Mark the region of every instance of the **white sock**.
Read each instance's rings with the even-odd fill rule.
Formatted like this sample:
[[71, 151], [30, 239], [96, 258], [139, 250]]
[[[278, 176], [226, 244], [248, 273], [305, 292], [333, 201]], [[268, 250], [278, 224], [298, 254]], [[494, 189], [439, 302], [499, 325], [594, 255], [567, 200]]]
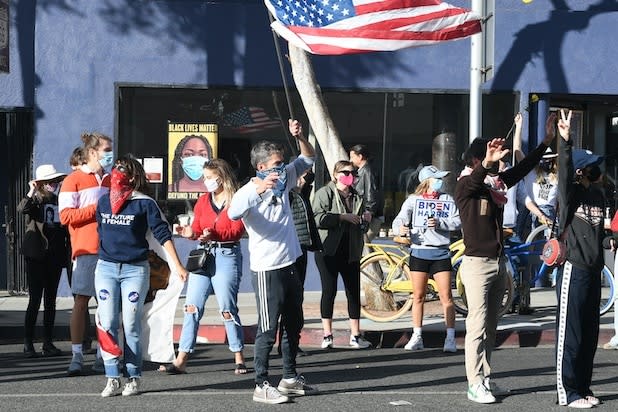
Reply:
[[79, 344], [73, 344], [71, 345], [72, 349], [72, 353], [75, 354], [82, 354], [82, 345], [81, 343]]
[[446, 337], [449, 339], [454, 339], [455, 337], [455, 329], [453, 328], [447, 328], [446, 331]]
[[422, 335], [422, 327], [414, 327], [413, 330], [413, 335], [420, 336]]

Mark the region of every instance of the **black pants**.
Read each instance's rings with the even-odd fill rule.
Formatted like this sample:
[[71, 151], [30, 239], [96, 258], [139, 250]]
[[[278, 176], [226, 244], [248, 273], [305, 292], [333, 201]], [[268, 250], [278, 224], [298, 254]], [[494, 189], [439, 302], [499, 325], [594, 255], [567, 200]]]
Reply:
[[558, 307], [556, 325], [557, 392], [559, 405], [566, 405], [578, 399], [593, 395], [590, 389], [593, 369], [593, 362], [598, 342], [600, 319], [599, 307], [600, 303], [600, 275], [598, 271], [594, 273], [588, 269], [578, 268], [567, 261], [558, 275], [556, 290], [558, 298]]
[[294, 264], [286, 267], [268, 271], [258, 272], [252, 272], [252, 282], [255, 293], [258, 316], [258, 322], [255, 340], [254, 357], [255, 380], [256, 384], [261, 385], [268, 380], [269, 356], [275, 341], [280, 316], [284, 332], [281, 339], [281, 343], [283, 366], [283, 378], [292, 378], [296, 376], [296, 358], [298, 350], [299, 336], [304, 323], [302, 306], [303, 288]]
[[322, 289], [322, 293], [320, 306], [321, 316], [324, 319], [333, 319], [333, 311], [337, 290], [337, 283], [338, 275], [341, 274], [345, 289], [347, 299], [348, 313], [350, 319], [360, 319], [360, 261], [348, 262], [347, 257], [337, 256], [326, 256], [321, 252], [315, 252], [315, 262], [320, 274]]
[[25, 343], [31, 343], [34, 338], [34, 331], [38, 313], [42, 298], [44, 305], [43, 321], [44, 329], [44, 338], [45, 342], [51, 342], [53, 337], [53, 330], [55, 321], [56, 309], [56, 301], [57, 291], [62, 271], [62, 267], [53, 264], [47, 261], [37, 261], [26, 259], [26, 272], [29, 291], [29, 301], [25, 316]]

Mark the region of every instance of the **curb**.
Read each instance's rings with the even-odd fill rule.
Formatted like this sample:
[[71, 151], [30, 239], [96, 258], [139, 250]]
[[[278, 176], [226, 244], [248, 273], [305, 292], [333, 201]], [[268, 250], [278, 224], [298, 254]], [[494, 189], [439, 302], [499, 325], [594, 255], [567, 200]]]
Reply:
[[[552, 346], [555, 344], [555, 329], [508, 329], [498, 330], [496, 338], [496, 348]], [[384, 331], [364, 331], [365, 338], [372, 343], [374, 348], [402, 348], [408, 342], [410, 335], [410, 329], [397, 329]], [[214, 325], [199, 325], [197, 342], [201, 344], [227, 344], [225, 326]], [[23, 326], [1, 326], [0, 331], [0, 344], [22, 343], [23, 339]], [[301, 334], [300, 346], [311, 347], [320, 347], [323, 337], [322, 330], [318, 328], [304, 328]], [[424, 344], [426, 348], [442, 348], [444, 337], [444, 331], [428, 329], [423, 331]], [[348, 346], [350, 331], [346, 329], [334, 329], [333, 333], [335, 346], [344, 348]], [[245, 344], [250, 345], [255, 343], [257, 326], [243, 326]], [[70, 335], [68, 326], [56, 326], [54, 332], [55, 339], [59, 341], [70, 341]], [[613, 329], [600, 329], [599, 336], [599, 348], [613, 337]], [[456, 340], [459, 348], [463, 348], [465, 341], [465, 332], [456, 330]], [[183, 325], [175, 324], [173, 330], [174, 343], [178, 343]], [[40, 340], [44, 328], [38, 324], [35, 330], [36, 341]], [[90, 332], [91, 336], [96, 336], [95, 328], [91, 327]]]

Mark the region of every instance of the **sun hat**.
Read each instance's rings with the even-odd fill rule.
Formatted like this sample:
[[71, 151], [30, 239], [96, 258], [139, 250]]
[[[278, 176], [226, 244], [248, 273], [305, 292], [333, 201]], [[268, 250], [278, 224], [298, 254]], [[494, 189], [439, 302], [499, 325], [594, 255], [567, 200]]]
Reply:
[[449, 171], [443, 171], [438, 169], [434, 166], [433, 165], [429, 165], [422, 168], [418, 176], [419, 182], [421, 182], [427, 179], [432, 178], [442, 178], [450, 173]]
[[582, 169], [590, 166], [594, 166], [598, 165], [603, 162], [604, 158], [603, 156], [597, 155], [589, 150], [581, 149], [574, 149], [572, 152], [572, 157], [574, 168], [575, 170]]
[[37, 167], [35, 174], [35, 181], [48, 181], [56, 179], [60, 177], [66, 176], [66, 174], [58, 172], [53, 165], [49, 164], [45, 164]]

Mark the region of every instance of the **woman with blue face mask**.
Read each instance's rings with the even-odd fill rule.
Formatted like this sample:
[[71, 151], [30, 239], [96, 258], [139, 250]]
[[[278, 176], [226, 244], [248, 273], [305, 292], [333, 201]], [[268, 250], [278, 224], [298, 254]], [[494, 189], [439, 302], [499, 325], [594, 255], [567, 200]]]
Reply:
[[[455, 329], [455, 314], [450, 287], [451, 265], [449, 246], [450, 242], [450, 231], [458, 230], [461, 225], [459, 213], [451, 196], [443, 192], [443, 179], [449, 172], [440, 170], [432, 165], [422, 168], [418, 175], [420, 183], [413, 194], [406, 199], [392, 225], [393, 232], [403, 236], [410, 236], [411, 244], [409, 265], [412, 275], [413, 288], [417, 291], [425, 291], [431, 275], [438, 285], [440, 301], [442, 303], [446, 327], [446, 336], [443, 348], [443, 352], [456, 352]], [[412, 338], [405, 346], [405, 350], [417, 350], [424, 349], [422, 331], [424, 293], [415, 293], [413, 297], [414, 301], [412, 310], [413, 330]]]
[[200, 135], [189, 135], [182, 138], [176, 147], [172, 164], [172, 180], [168, 188], [169, 192], [204, 192], [203, 169], [205, 162], [213, 158], [213, 150], [208, 139]]

